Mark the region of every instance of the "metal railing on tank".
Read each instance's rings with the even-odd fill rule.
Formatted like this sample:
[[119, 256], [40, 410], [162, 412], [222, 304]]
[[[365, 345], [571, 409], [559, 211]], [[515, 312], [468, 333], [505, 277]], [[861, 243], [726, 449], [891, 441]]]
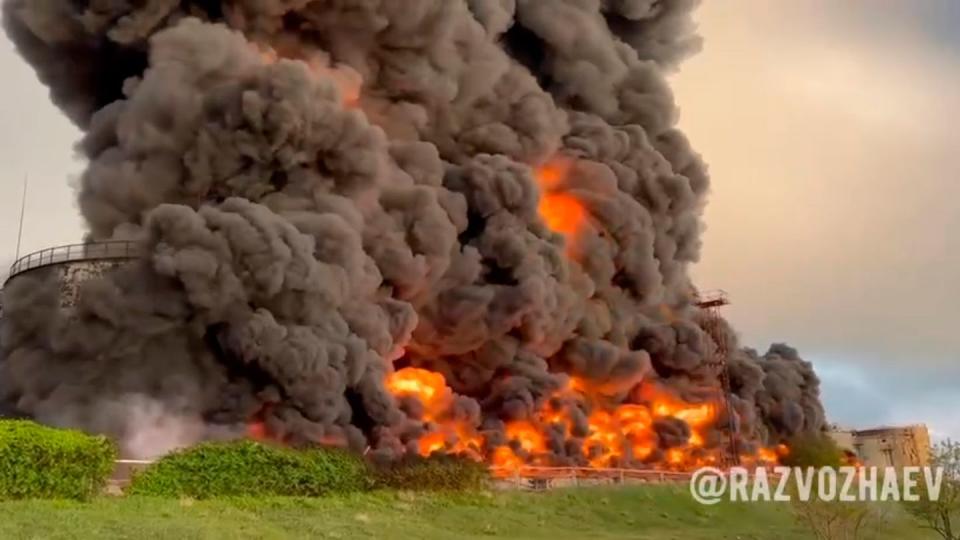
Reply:
[[139, 253], [139, 243], [128, 241], [107, 241], [92, 243], [67, 245], [48, 248], [25, 256], [14, 262], [10, 269], [7, 279], [8, 280], [19, 274], [39, 268], [66, 263], [96, 260], [119, 260], [135, 258]]

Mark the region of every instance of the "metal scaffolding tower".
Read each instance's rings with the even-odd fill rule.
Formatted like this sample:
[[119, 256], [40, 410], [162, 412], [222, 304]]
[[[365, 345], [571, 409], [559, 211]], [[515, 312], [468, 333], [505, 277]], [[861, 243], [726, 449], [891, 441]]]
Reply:
[[715, 350], [713, 358], [707, 364], [717, 369], [722, 393], [722, 404], [727, 423], [728, 445], [722, 457], [724, 467], [729, 467], [739, 465], [740, 457], [737, 441], [735, 416], [732, 408], [730, 375], [727, 360], [729, 353], [729, 345], [720, 312], [721, 308], [730, 304], [729, 296], [724, 290], [713, 290], [704, 292], [695, 292], [695, 303], [706, 315], [703, 326], [704, 330], [710, 335], [715, 344]]

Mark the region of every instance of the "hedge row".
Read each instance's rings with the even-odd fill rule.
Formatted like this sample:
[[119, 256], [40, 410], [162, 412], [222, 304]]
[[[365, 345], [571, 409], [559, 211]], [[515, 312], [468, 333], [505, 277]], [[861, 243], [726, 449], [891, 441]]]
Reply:
[[364, 463], [358, 456], [343, 451], [324, 449], [299, 450], [247, 441], [206, 443], [166, 456], [134, 477], [127, 493], [169, 497], [189, 496], [196, 498], [207, 498], [221, 496], [318, 496], [334, 493], [345, 493], [367, 489], [371, 483]]
[[[152, 496], [206, 498], [228, 496], [317, 496], [374, 489], [429, 490], [480, 490], [487, 484], [488, 472], [485, 465], [465, 458], [441, 455], [425, 458], [414, 456], [403, 460], [375, 465], [369, 464], [356, 454], [333, 449], [312, 449], [300, 450], [248, 441], [206, 443], [168, 455], [135, 475], [127, 493]], [[88, 499], [102, 492], [117, 457], [115, 446], [105, 437], [88, 435], [78, 431], [57, 429], [22, 420], [0, 420], [0, 499], [45, 498]]]
[[50, 498], [86, 500], [100, 493], [113, 469], [117, 453], [113, 444], [105, 437], [88, 435], [78, 431], [50, 428], [26, 420], [0, 420], [0, 499]]
[[134, 477], [128, 493], [154, 496], [206, 498], [228, 496], [320, 496], [335, 493], [347, 493], [371, 489], [438, 490], [470, 490], [484, 488], [489, 474], [486, 466], [468, 459], [451, 456], [413, 457], [399, 461], [377, 465], [368, 464], [355, 454], [333, 449], [317, 449], [297, 450], [249, 441], [235, 441], [203, 444], [166, 456]]

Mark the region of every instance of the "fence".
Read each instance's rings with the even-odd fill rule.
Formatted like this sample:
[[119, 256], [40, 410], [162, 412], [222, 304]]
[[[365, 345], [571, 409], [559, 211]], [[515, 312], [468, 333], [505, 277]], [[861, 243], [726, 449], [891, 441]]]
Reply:
[[554, 467], [524, 466], [518, 469], [492, 467], [491, 473], [498, 487], [509, 489], [522, 489], [543, 490], [555, 487], [602, 484], [657, 483], [688, 482], [693, 473], [645, 469], [599, 468], [583, 467]]
[[[524, 466], [520, 468], [506, 468], [490, 467], [491, 475], [497, 486], [506, 489], [528, 489], [539, 490], [572, 485], [611, 484], [620, 484], [637, 482], [652, 483], [688, 482], [693, 473], [644, 469]], [[115, 462], [116, 466], [113, 481], [120, 485], [125, 485], [136, 471], [141, 470], [155, 461], [149, 460], [140, 460], [122, 459]]]
[[8, 276], [8, 280], [21, 273], [38, 268], [59, 264], [92, 260], [129, 259], [138, 255], [139, 248], [137, 243], [128, 241], [109, 241], [104, 242], [59, 246], [45, 249], [25, 256], [19, 259], [12, 265]]

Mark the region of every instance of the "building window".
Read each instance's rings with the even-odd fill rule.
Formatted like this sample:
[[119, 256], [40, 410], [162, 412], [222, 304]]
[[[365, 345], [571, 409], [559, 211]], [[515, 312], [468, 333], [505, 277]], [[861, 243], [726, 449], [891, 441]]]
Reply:
[[884, 448], [882, 452], [886, 459], [888, 467], [889, 466], [894, 466], [894, 462], [893, 453], [892, 449], [888, 448]]
[[854, 450], [857, 456], [862, 459], [864, 457], [863, 452], [863, 444], [855, 444], [854, 446]]

